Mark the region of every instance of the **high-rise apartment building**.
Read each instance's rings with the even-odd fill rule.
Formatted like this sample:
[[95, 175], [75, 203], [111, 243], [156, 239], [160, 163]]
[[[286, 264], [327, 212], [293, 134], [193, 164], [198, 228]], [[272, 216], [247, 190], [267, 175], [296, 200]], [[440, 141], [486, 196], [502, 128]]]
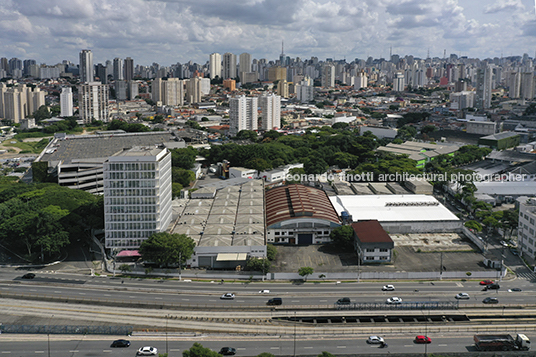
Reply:
[[217, 53], [212, 53], [209, 58], [209, 63], [210, 79], [214, 79], [217, 76], [222, 79], [222, 59], [221, 54]]
[[239, 76], [242, 84], [243, 82], [244, 84], [243, 77], [244, 77], [243, 73], [250, 73], [251, 71], [251, 54], [247, 53], [243, 53], [239, 55]]
[[79, 70], [80, 82], [85, 83], [94, 82], [93, 56], [91, 50], [82, 50], [79, 55], [80, 61], [79, 66]]
[[261, 126], [263, 130], [267, 131], [280, 128], [281, 101], [281, 96], [275, 95], [264, 95], [259, 98], [259, 103], [261, 110]]
[[276, 66], [268, 68], [268, 80], [272, 82], [284, 80], [288, 79], [287, 78], [287, 68], [283, 67]]
[[518, 243], [521, 250], [522, 254], [534, 259], [536, 256], [536, 198], [523, 197], [516, 199], [519, 206], [518, 233]]
[[191, 78], [186, 81], [186, 94], [187, 100], [190, 104], [197, 103], [201, 102], [202, 95], [201, 82], [202, 79], [199, 77], [193, 77], [195, 78]]
[[530, 100], [534, 98], [534, 76], [533, 72], [523, 72], [525, 73], [521, 73], [521, 96], [522, 98]]
[[484, 68], [480, 68], [477, 70], [476, 87], [476, 107], [479, 109], [486, 109], [491, 107], [492, 81], [493, 74], [493, 70], [490, 65], [486, 65]]
[[113, 63], [113, 72], [114, 80], [123, 80], [124, 78], [124, 66], [123, 59], [119, 58], [114, 58]]
[[354, 79], [354, 89], [358, 90], [362, 88], [366, 88], [368, 85], [368, 78], [366, 73], [362, 70], [363, 71], [360, 71]]
[[81, 84], [78, 89], [79, 114], [80, 118], [85, 124], [90, 123], [94, 120], [99, 120], [105, 122], [109, 122], [109, 114], [108, 101], [109, 97], [108, 86], [104, 85], [99, 82], [91, 82], [89, 83]]
[[105, 223], [105, 246], [114, 250], [131, 249], [136, 249], [140, 247], [141, 243], [155, 233], [164, 232], [167, 228], [172, 219], [171, 160], [171, 153], [165, 148], [134, 147], [125, 150], [110, 157], [104, 162], [104, 201]]
[[60, 116], [63, 117], [69, 117], [73, 116], [73, 96], [71, 87], [62, 87], [62, 90], [60, 96]]
[[99, 81], [103, 84], [108, 84], [107, 70], [105, 66], [101, 63], [98, 63], [96, 67], [96, 75]]
[[400, 72], [397, 72], [393, 80], [393, 91], [398, 92], [403, 92], [405, 88], [405, 78], [404, 73]]
[[321, 83], [323, 87], [334, 87], [335, 85], [335, 67], [331, 64], [326, 64], [323, 69], [322, 72], [322, 76]]
[[3, 114], [3, 118], [7, 119], [15, 123], [20, 123], [21, 120], [26, 118], [42, 106], [45, 105], [45, 98], [46, 92], [41, 91], [39, 88], [29, 88], [25, 84], [7, 88], [5, 85], [0, 86], [0, 95], [2, 95], [2, 99], [0, 101], [0, 114]]
[[314, 100], [314, 88], [311, 82], [303, 79], [300, 83], [295, 85], [295, 89], [296, 97], [301, 103], [306, 103], [310, 102]]
[[133, 80], [134, 76], [134, 62], [132, 58], [128, 57], [127, 57], [124, 62], [124, 78], [126, 81], [130, 81]]
[[182, 106], [184, 103], [184, 81], [177, 78], [168, 78], [167, 80], [163, 80], [160, 78], [158, 78], [153, 81], [151, 86], [152, 90], [152, 100], [157, 103], [159, 102], [163, 105], [172, 106]]
[[258, 101], [257, 97], [251, 97], [240, 96], [229, 99], [229, 111], [230, 127], [229, 132], [232, 137], [242, 130], [257, 130], [258, 126]]
[[284, 98], [288, 98], [289, 96], [289, 84], [288, 84], [287, 80], [282, 80], [278, 82], [277, 87], [277, 94], [280, 96]]
[[237, 77], [237, 72], [236, 74], [237, 66], [237, 58], [235, 54], [229, 53], [225, 53], [223, 56], [223, 62], [222, 75], [223, 79], [233, 79]]

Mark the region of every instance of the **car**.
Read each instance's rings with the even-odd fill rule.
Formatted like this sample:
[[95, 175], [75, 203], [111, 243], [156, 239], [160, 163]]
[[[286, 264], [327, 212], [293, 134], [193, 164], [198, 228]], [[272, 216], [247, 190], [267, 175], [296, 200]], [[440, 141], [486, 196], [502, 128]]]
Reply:
[[262, 290], [261, 291], [260, 289], [259, 294], [269, 294], [270, 292], [270, 290], [264, 289]]
[[131, 345], [130, 341], [122, 339], [117, 340], [113, 341], [110, 347], [129, 347]]
[[508, 289], [508, 292], [520, 292], [523, 290], [520, 288], [511, 288], [513, 289]]
[[22, 278], [23, 279], [34, 279], [36, 275], [33, 273], [27, 273], [23, 275]]
[[232, 347], [224, 347], [220, 349], [219, 354], [224, 355], [235, 355], [236, 353], [236, 349]]
[[235, 294], [233, 293], [226, 293], [221, 296], [220, 295], [220, 299], [224, 299], [231, 300], [235, 298]]
[[159, 353], [158, 352], [157, 348], [150, 346], [145, 346], [138, 349], [137, 354], [139, 356], [155, 356]]
[[267, 305], [282, 305], [282, 298], [274, 297], [276, 298], [273, 298], [268, 300]]
[[347, 305], [351, 304], [351, 302], [350, 298], [346, 297], [342, 298], [341, 298], [337, 300], [336, 304], [339, 305]]
[[390, 297], [392, 298], [388, 298], [386, 301], [387, 304], [400, 304], [402, 303], [402, 299], [398, 297]]
[[417, 343], [423, 344], [427, 344], [431, 343], [431, 338], [427, 336], [423, 335], [419, 335], [415, 337], [414, 342]]
[[459, 293], [454, 297], [457, 299], [470, 299], [470, 297], [468, 293]]
[[394, 291], [395, 289], [394, 285], [386, 285], [382, 287], [382, 291]]
[[482, 285], [489, 285], [495, 283], [491, 280], [483, 280], [482, 282], [481, 280], [479, 284]]
[[499, 302], [499, 300], [497, 298], [493, 297], [486, 297], [482, 302], [486, 304], [498, 304]]
[[373, 335], [374, 336], [369, 336], [368, 340], [367, 338], [367, 343], [372, 344], [380, 344], [385, 342], [383, 338], [379, 336]]
[[509, 246], [507, 242], [503, 241], [500, 241], [500, 244], [504, 247], [508, 247]]
[[485, 287], [486, 290], [496, 290], [500, 289], [500, 285], [498, 283], [495, 283], [487, 285]]
[[510, 252], [515, 256], [518, 256], [519, 254], [517, 250], [518, 249], [512, 248], [510, 248]]

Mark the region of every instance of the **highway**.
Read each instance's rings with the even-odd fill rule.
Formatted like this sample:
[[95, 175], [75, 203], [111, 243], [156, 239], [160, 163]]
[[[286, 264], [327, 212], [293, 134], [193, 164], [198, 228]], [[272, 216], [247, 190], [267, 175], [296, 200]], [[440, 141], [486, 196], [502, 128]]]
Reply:
[[[194, 342], [198, 342], [204, 346], [216, 351], [223, 347], [233, 347], [237, 349], [237, 356], [256, 356], [264, 351], [275, 355], [292, 356], [296, 347], [296, 355], [317, 355], [324, 351], [334, 354], [363, 354], [376, 353], [380, 354], [401, 353], [424, 353], [426, 348], [426, 353], [465, 352], [475, 351], [471, 334], [448, 337], [442, 337], [431, 335], [432, 343], [427, 346], [413, 343], [414, 336], [383, 336], [388, 344], [387, 348], [380, 349], [377, 345], [370, 345], [366, 343], [367, 336], [349, 339], [344, 338], [336, 339], [303, 339], [298, 335], [294, 345], [294, 336], [279, 336], [271, 338], [256, 338], [207, 336], [203, 337], [179, 338], [168, 335], [167, 349], [170, 357], [182, 356], [182, 351], [191, 347]], [[131, 346], [127, 348], [111, 348], [110, 345], [115, 337], [75, 336], [69, 336], [67, 341], [59, 336], [50, 335], [50, 356], [133, 356], [138, 348], [144, 346], [155, 346], [161, 354], [166, 352], [166, 341], [165, 336], [151, 337], [127, 337], [131, 342]], [[2, 343], [1, 355], [23, 356], [48, 355], [48, 341], [46, 335], [36, 337], [27, 341], [10, 340], [10, 335], [1, 335]], [[528, 335], [532, 340], [535, 335]]]

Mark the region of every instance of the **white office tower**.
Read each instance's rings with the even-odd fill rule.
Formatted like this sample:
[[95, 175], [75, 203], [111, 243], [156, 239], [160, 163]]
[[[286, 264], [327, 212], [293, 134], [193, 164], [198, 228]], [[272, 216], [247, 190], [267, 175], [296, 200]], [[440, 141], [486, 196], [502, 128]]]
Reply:
[[492, 83], [493, 71], [491, 66], [487, 65], [483, 68], [479, 68], [477, 71], [476, 102], [476, 107], [479, 109], [486, 109], [491, 107], [491, 101]]
[[172, 198], [171, 183], [171, 153], [165, 148], [143, 147], [134, 147], [122, 151], [108, 158], [104, 163], [104, 200], [105, 222], [105, 246], [115, 250], [139, 248], [142, 242], [155, 233], [164, 232], [167, 228], [171, 220], [172, 211], [171, 202]]
[[242, 83], [245, 83], [243, 79], [244, 76], [243, 73], [250, 73], [251, 71], [251, 55], [248, 53], [243, 53], [239, 55], [239, 76]]
[[113, 74], [114, 80], [123, 80], [124, 78], [124, 63], [122, 58], [115, 58], [113, 61]]
[[81, 50], [79, 57], [80, 58], [79, 69], [80, 83], [86, 83], [94, 81], [94, 77], [93, 58], [91, 50]]
[[335, 85], [335, 67], [331, 64], [326, 64], [323, 69], [322, 73], [322, 77], [321, 84], [324, 87], [334, 87]]
[[229, 99], [230, 135], [234, 136], [242, 130], [257, 130], [258, 126], [257, 121], [258, 123], [258, 101], [257, 97], [251, 97], [240, 96]]
[[73, 96], [71, 87], [62, 87], [62, 91], [60, 95], [60, 116], [63, 117], [69, 117], [73, 116]]
[[308, 103], [314, 100], [314, 87], [306, 80], [302, 80], [299, 84], [295, 85], [295, 89], [296, 97], [301, 103]]
[[211, 53], [209, 57], [209, 63], [210, 79], [214, 79], [217, 75], [220, 79], [222, 76], [222, 59], [221, 54], [217, 53]]
[[393, 80], [393, 91], [398, 92], [400, 92], [404, 91], [405, 85], [405, 81], [404, 74], [401, 72], [397, 72]]
[[90, 123], [95, 120], [99, 120], [105, 122], [109, 122], [108, 95], [108, 86], [104, 85], [99, 82], [93, 82], [85, 84], [81, 84], [78, 91], [79, 111], [80, 120], [83, 120], [84, 124]]
[[237, 56], [231, 53], [225, 53], [223, 56], [223, 67], [222, 72], [223, 70], [222, 77], [224, 79], [235, 79], [237, 76], [236, 72], [237, 62]]
[[368, 85], [368, 79], [367, 75], [364, 71], [360, 71], [354, 79], [354, 89], [358, 90], [362, 88], [366, 88]]
[[522, 98], [530, 100], [534, 98], [534, 74], [531, 72], [526, 72], [521, 74], [521, 96]]
[[186, 81], [186, 94], [187, 100], [190, 104], [197, 103], [201, 102], [202, 95], [201, 86], [201, 78], [199, 77], [195, 77], [187, 80]]
[[522, 254], [531, 257], [533, 257], [536, 251], [536, 197], [531, 198], [523, 196], [517, 199], [519, 206], [518, 233], [518, 241]]
[[259, 97], [261, 112], [261, 126], [263, 130], [268, 131], [274, 129], [280, 129], [281, 101], [281, 96], [270, 94], [272, 95], [264, 95]]

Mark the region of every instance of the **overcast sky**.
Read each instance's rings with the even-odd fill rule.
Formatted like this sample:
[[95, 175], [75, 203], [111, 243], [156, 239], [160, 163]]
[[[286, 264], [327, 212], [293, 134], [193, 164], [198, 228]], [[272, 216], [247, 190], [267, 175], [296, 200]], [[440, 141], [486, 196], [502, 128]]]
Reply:
[[391, 46], [393, 53], [425, 58], [430, 50], [430, 57], [443, 57], [443, 53], [482, 58], [528, 54], [534, 58], [536, 49], [536, 26], [535, 1], [530, 0], [78, 0], [0, 0], [0, 57], [27, 59], [31, 58], [40, 63], [54, 64], [66, 59], [78, 64], [78, 54], [81, 49], [92, 49], [95, 64], [117, 57], [132, 57], [136, 64], [148, 65], [155, 62], [165, 65], [192, 60], [203, 65], [211, 52], [251, 53], [253, 58], [278, 59], [283, 39], [286, 56], [307, 59], [315, 55], [321, 60], [327, 58], [351, 60], [371, 56], [388, 58]]

